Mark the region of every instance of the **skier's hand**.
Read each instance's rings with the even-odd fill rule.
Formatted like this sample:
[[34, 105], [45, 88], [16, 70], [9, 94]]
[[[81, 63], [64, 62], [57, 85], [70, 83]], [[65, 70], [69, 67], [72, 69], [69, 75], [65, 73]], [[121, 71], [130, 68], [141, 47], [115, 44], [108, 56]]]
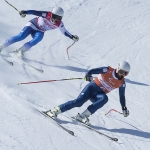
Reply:
[[79, 39], [80, 38], [76, 35], [72, 35], [71, 38], [74, 42], [77, 42]]
[[19, 13], [22, 18], [26, 17], [27, 12], [25, 10], [21, 10], [20, 12], [19, 10]]
[[90, 75], [85, 74], [87, 75], [85, 75], [86, 81], [87, 81], [91, 82], [93, 79], [94, 78]]
[[129, 114], [129, 109], [128, 111], [127, 107], [123, 107], [122, 110], [124, 117], [127, 117]]

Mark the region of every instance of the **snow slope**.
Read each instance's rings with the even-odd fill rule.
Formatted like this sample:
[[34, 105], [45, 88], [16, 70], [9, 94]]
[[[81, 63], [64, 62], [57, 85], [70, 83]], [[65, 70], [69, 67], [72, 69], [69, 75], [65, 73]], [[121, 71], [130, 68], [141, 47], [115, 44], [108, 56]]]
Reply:
[[[121, 150], [148, 150], [150, 146], [150, 101], [149, 103], [150, 96], [149, 92], [150, 79], [149, 81], [150, 64], [149, 60], [150, 52], [150, 36], [149, 32], [150, 26], [150, 0], [91, 0], [56, 0], [54, 1], [26, 0], [15, 1], [11, 0], [8, 1], [20, 10], [28, 10], [32, 9], [39, 10], [51, 10], [55, 6], [60, 6], [65, 9], [65, 14], [63, 21], [67, 30], [74, 34], [79, 36], [80, 40], [69, 49], [70, 60], [67, 60], [66, 48], [74, 42], [62, 35], [59, 30], [50, 31], [45, 34], [44, 40], [26, 53], [27, 62], [36, 67], [44, 70], [44, 73], [41, 73], [28, 66], [24, 65], [19, 59], [12, 57], [7, 58], [14, 62], [14, 66], [10, 66], [2, 59], [0, 59], [1, 68], [0, 79], [0, 150], [7, 150], [77, 150]], [[117, 137], [120, 141], [114, 142], [81, 126], [76, 124], [65, 116], [74, 116], [79, 112], [84, 111], [91, 102], [85, 103], [82, 107], [73, 109], [59, 116], [59, 122], [66, 127], [75, 132], [75, 136], [70, 135], [58, 127], [51, 121], [36, 112], [34, 108], [38, 108], [44, 110], [50, 109], [62, 103], [75, 99], [88, 82], [81, 80], [64, 81], [25, 85], [17, 85], [18, 83], [23, 82], [57, 79], [83, 77], [88, 69], [109, 65], [113, 67], [121, 60], [127, 60], [131, 65], [131, 71], [129, 75], [126, 79], [127, 86], [126, 91], [126, 96], [127, 106], [130, 111], [129, 117], [125, 118], [121, 115], [115, 112], [111, 112], [107, 117], [103, 115], [112, 108], [121, 111], [118, 95], [118, 90], [114, 90], [109, 95], [109, 101], [105, 106], [89, 118], [92, 123], [94, 128], [113, 137]], [[10, 37], [19, 33], [26, 23], [35, 16], [32, 15], [21, 18], [16, 10], [9, 6], [5, 1], [0, 1], [0, 40], [1, 42]], [[16, 48], [20, 47], [31, 38], [30, 36], [26, 39], [11, 46], [1, 53], [5, 55]]]

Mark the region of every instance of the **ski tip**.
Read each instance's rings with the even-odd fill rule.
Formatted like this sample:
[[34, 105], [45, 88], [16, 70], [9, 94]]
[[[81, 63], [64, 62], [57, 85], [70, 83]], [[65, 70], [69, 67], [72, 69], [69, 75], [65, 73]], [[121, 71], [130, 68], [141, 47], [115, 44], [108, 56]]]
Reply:
[[16, 85], [21, 85], [23, 83], [19, 83]]
[[69, 132], [69, 133], [74, 136], [74, 132], [72, 131]]
[[39, 70], [42, 74], [44, 71], [40, 69]]
[[114, 141], [118, 141], [118, 139], [116, 138], [111, 139]]
[[8, 63], [12, 66], [13, 66], [13, 63], [11, 62]]

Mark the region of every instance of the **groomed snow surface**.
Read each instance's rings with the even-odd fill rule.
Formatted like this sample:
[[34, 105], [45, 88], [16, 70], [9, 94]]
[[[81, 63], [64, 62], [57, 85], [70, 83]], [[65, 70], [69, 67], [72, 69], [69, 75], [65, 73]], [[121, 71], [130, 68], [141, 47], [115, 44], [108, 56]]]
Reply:
[[[43, 40], [26, 53], [26, 61], [35, 67], [45, 70], [43, 74], [26, 65], [12, 54], [9, 58], [8, 53], [21, 46], [26, 42], [30, 40], [30, 36], [26, 39], [20, 42], [14, 44], [2, 51], [2, 55], [7, 55], [7, 59], [14, 62], [14, 67], [7, 64], [4, 60], [0, 58], [1, 69], [0, 78], [0, 150], [80, 150], [149, 150], [150, 144], [150, 86], [149, 75], [150, 71], [150, 1], [148, 0], [57, 0], [53, 1], [27, 0], [16, 0], [18, 1], [9, 0], [10, 3], [20, 10], [46, 10], [51, 11], [54, 6], [61, 6], [65, 11], [63, 21], [67, 30], [72, 34], [79, 36], [80, 40], [69, 49], [70, 60], [67, 59], [66, 48], [72, 44], [72, 40], [62, 35], [59, 29], [46, 32]], [[104, 114], [111, 109], [115, 109], [121, 112], [121, 108], [117, 89], [108, 94], [109, 100], [107, 104], [90, 117], [90, 121], [94, 128], [110, 136], [118, 138], [118, 142], [114, 142], [73, 122], [68, 118], [84, 111], [91, 102], [89, 101], [79, 108], [75, 108], [58, 116], [60, 124], [75, 132], [75, 136], [70, 135], [61, 129], [52, 121], [39, 114], [35, 109], [48, 110], [65, 102], [75, 99], [88, 82], [83, 80], [74, 80], [22, 85], [16, 85], [21, 82], [31, 82], [45, 80], [57, 80], [67, 78], [80, 78], [84, 77], [86, 72], [90, 69], [109, 65], [115, 68], [118, 62], [123, 60], [129, 62], [131, 66], [131, 71], [126, 78], [126, 103], [131, 115], [125, 118], [123, 115], [113, 111], [106, 116]], [[0, 2], [0, 41], [2, 42], [11, 37], [18, 34], [29, 20], [36, 16], [28, 15], [25, 18], [21, 18], [16, 10], [9, 6], [4, 0]]]

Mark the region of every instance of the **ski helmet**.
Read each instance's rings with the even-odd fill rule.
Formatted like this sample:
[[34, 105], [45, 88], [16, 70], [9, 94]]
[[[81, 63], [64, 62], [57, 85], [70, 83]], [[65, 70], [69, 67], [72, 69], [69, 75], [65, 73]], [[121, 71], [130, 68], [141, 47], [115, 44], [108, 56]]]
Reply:
[[130, 67], [129, 63], [125, 61], [122, 61], [118, 63], [118, 65], [117, 69], [119, 70], [123, 70], [129, 72], [130, 71]]
[[60, 7], [54, 7], [52, 11], [52, 17], [55, 19], [61, 20], [64, 14], [64, 10]]

